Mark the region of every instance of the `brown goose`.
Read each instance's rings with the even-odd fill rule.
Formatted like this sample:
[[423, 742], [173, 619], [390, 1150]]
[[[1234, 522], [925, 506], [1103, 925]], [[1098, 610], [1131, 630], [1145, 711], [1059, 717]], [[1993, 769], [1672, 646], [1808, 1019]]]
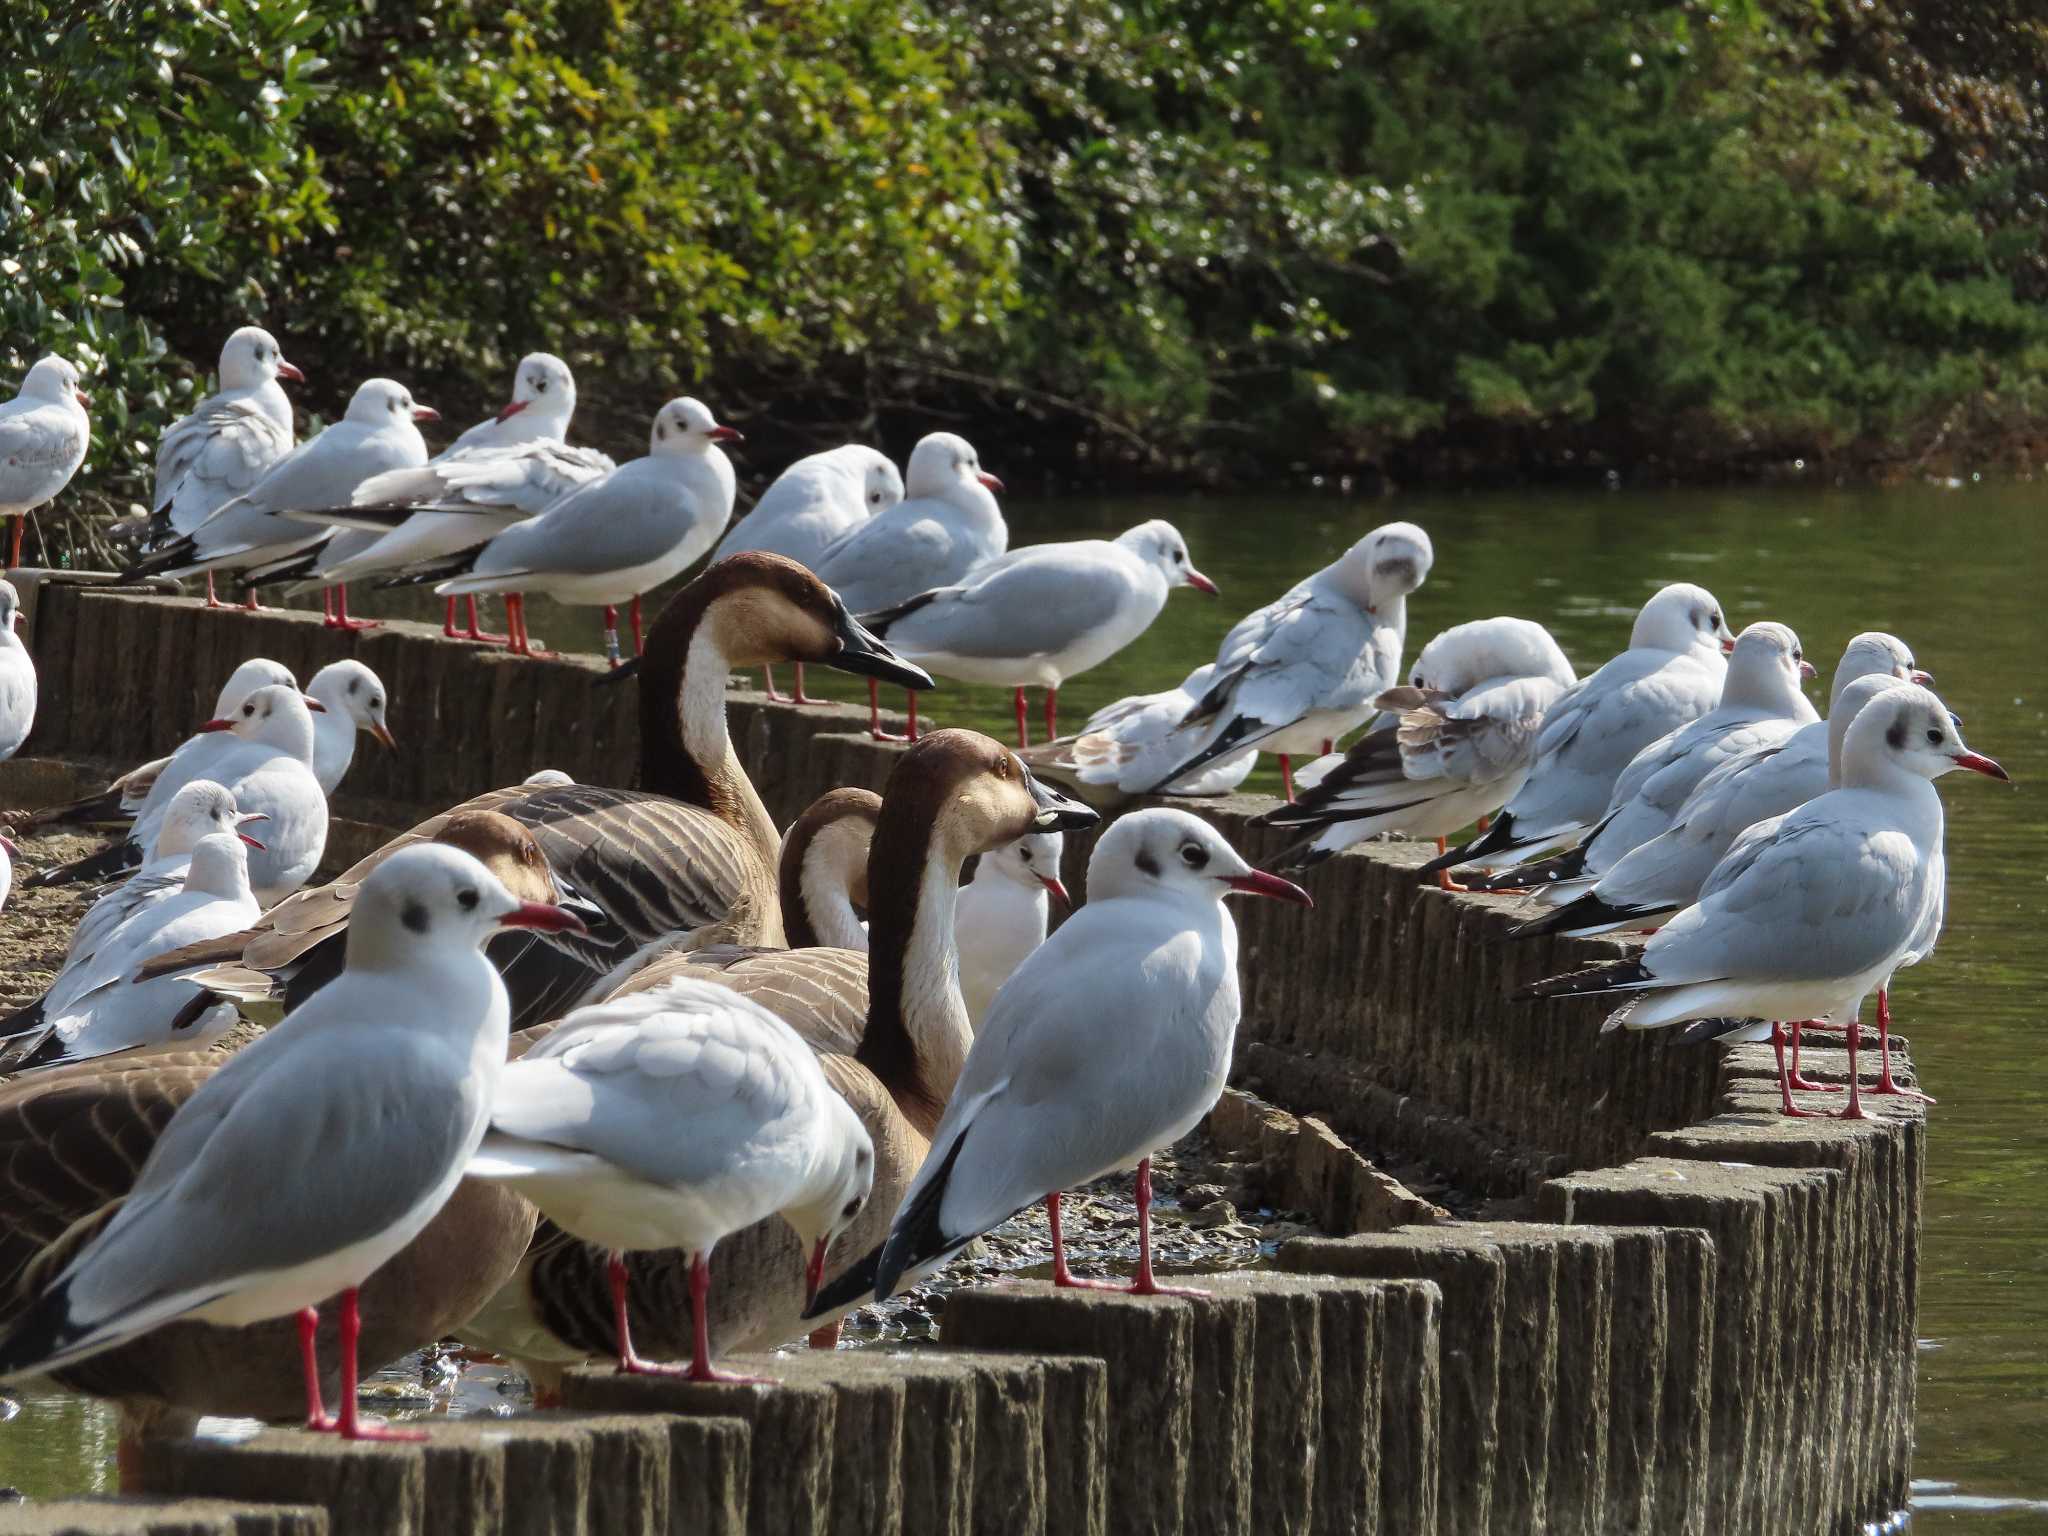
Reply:
[[[0, 1086], [0, 1326], [3, 1332], [43, 1289], [43, 1282], [108, 1221], [170, 1117], [226, 1059], [225, 1052], [195, 1052], [79, 1064]], [[286, 1420], [303, 1417], [305, 1404], [294, 1320], [287, 1318], [245, 1329], [181, 1322], [56, 1373], [67, 1388], [114, 1401], [121, 1411], [123, 1477], [126, 1482], [136, 1442], [148, 1434], [188, 1432], [202, 1413]], [[380, 1364], [443, 1337], [488, 1300], [515, 1268], [532, 1240], [533, 1208], [500, 1188], [466, 1181], [427, 1229], [363, 1287], [362, 1359]], [[522, 900], [549, 901], [555, 886], [530, 833], [506, 816], [470, 811], [451, 817], [438, 838], [474, 853]], [[337, 1362], [338, 1308], [322, 1307], [321, 1359]], [[338, 1369], [324, 1385], [330, 1396], [338, 1387]]]
[[[923, 737], [900, 757], [886, 785], [868, 864], [871, 955], [835, 948], [785, 950], [726, 943], [663, 956], [634, 973], [613, 995], [644, 991], [678, 975], [716, 981], [772, 1009], [820, 1052], [828, 1079], [860, 1115], [876, 1147], [875, 1191], [858, 1222], [834, 1246], [827, 1283], [881, 1237], [896, 1203], [923, 1161], [928, 1139], [973, 1038], [954, 970], [953, 910], [964, 860], [1028, 833], [1093, 825], [1094, 813], [1038, 784], [1008, 748], [973, 732], [946, 729]], [[568, 1238], [544, 1224], [521, 1274], [459, 1336], [524, 1363], [545, 1393], [560, 1365], [615, 1354], [603, 1251]], [[805, 1331], [802, 1257], [785, 1225], [766, 1221], [725, 1240], [712, 1291], [712, 1345], [719, 1351], [777, 1345]], [[684, 1256], [666, 1251], [629, 1255], [631, 1330], [647, 1353], [674, 1355], [691, 1347], [692, 1321]]]
[[[782, 943], [775, 871], [780, 839], [733, 749], [724, 714], [727, 670], [798, 658], [924, 688], [932, 682], [863, 629], [829, 588], [792, 560], [748, 552], [722, 561], [675, 595], [651, 628], [639, 664], [642, 787], [634, 790], [578, 785], [501, 788], [457, 809], [495, 808], [530, 828], [558, 882], [608, 916], [586, 941], [563, 936], [524, 948], [505, 972], [516, 1028], [557, 1016], [568, 1002], [635, 949], [668, 935], [722, 921], [742, 895], [754, 896], [766, 943]], [[339, 969], [337, 937], [362, 877], [393, 850], [435, 833], [436, 817], [394, 840], [329, 885], [301, 893], [268, 914], [238, 951], [225, 941], [207, 953], [195, 947], [163, 958], [165, 969], [237, 957], [257, 969], [290, 973], [285, 1002], [292, 1007]], [[322, 964], [309, 958], [323, 944], [331, 951]]]

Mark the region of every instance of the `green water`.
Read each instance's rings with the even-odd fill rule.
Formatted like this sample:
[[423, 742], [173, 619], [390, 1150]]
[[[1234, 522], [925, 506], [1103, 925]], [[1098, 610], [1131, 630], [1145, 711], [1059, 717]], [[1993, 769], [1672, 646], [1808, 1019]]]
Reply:
[[[2038, 940], [2048, 902], [2042, 793], [2048, 781], [2048, 696], [2036, 675], [2048, 654], [2037, 588], [2048, 573], [2048, 530], [2029, 485], [1844, 492], [1793, 489], [1403, 498], [1383, 503], [1317, 498], [1012, 501], [1007, 508], [1015, 543], [1112, 533], [1152, 515], [1175, 520], [1221, 597], [1175, 592], [1162, 619], [1132, 648], [1063, 691], [1062, 722], [1076, 726], [1090, 709], [1124, 693], [1168, 687], [1204, 658], [1232, 622], [1381, 522], [1401, 517], [1424, 525], [1436, 544], [1436, 569], [1411, 604], [1410, 653], [1434, 632], [1466, 619], [1510, 612], [1547, 623], [1583, 673], [1624, 644], [1634, 610], [1658, 584], [1683, 578], [1713, 589], [1736, 625], [1767, 616], [1793, 625], [1822, 673], [1813, 694], [1824, 705], [1828, 665], [1853, 632], [1885, 628], [1905, 638], [1964, 723], [1970, 745], [2001, 760], [2022, 786], [2015, 792], [1966, 773], [1942, 781], [1949, 816], [1950, 923], [1935, 957], [1901, 977], [1894, 1002], [1926, 1087], [1935, 1094], [1922, 1273], [1920, 1424], [1915, 1475], [1927, 1497], [1915, 1526], [1981, 1533], [2043, 1529], [2043, 1509], [1986, 1510], [1978, 1504], [2048, 1499], [2048, 1104], [2028, 1041], [2039, 1032], [2048, 967]], [[75, 1413], [25, 1436], [27, 1418], [0, 1430], [0, 1480], [46, 1492], [95, 1480], [111, 1446]], [[921, 711], [938, 722], [1011, 733], [1007, 693], [946, 686]], [[594, 614], [553, 612], [534, 602], [532, 628], [549, 643], [594, 650], [599, 630]], [[416, 593], [399, 608], [359, 591], [356, 612], [439, 613]], [[816, 668], [811, 686], [850, 699], [860, 687]], [[1270, 787], [1276, 776], [1265, 766], [1250, 788]]]

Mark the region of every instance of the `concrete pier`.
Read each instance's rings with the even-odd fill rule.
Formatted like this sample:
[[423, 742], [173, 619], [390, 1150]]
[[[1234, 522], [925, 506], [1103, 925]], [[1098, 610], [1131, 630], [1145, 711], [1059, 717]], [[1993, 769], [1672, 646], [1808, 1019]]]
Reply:
[[[353, 1447], [281, 1430], [244, 1442], [157, 1442], [144, 1463], [154, 1502], [79, 1502], [0, 1512], [0, 1530], [301, 1536], [449, 1532], [897, 1533], [1312, 1533], [1333, 1536], [1848, 1533], [1903, 1506], [1910, 1472], [1919, 1226], [1927, 1131], [1918, 1106], [1880, 1099], [1867, 1122], [1779, 1119], [1766, 1047], [1689, 1047], [1659, 1034], [1597, 1033], [1598, 1004], [1510, 1002], [1520, 982], [1613, 950], [1606, 941], [1502, 943], [1511, 902], [1441, 893], [1413, 875], [1420, 849], [1370, 844], [1313, 872], [1317, 911], [1253, 902], [1239, 907], [1246, 1005], [1234, 1081], [1260, 1097], [1229, 1103], [1230, 1138], [1335, 1235], [1284, 1244], [1275, 1271], [1208, 1277], [1203, 1299], [1137, 1299], [1016, 1284], [954, 1294], [939, 1349], [778, 1355], [741, 1362], [775, 1387], [706, 1387], [587, 1368], [564, 1383], [570, 1413], [435, 1426], [430, 1447]], [[0, 805], [34, 803], [176, 744], [241, 658], [267, 653], [300, 673], [353, 653], [384, 677], [400, 741], [461, 740], [469, 754], [361, 752], [336, 809], [364, 841], [544, 765], [596, 783], [629, 781], [637, 750], [632, 687], [602, 688], [593, 660], [520, 661], [405, 624], [344, 638], [303, 615], [206, 613], [194, 603], [30, 583], [32, 645], [43, 674], [43, 708], [23, 758], [0, 766]], [[779, 706], [735, 690], [728, 706], [736, 743], [772, 813], [785, 822], [828, 786], [883, 783], [896, 750], [867, 740], [854, 710]], [[1371, 1167], [1346, 1140], [1436, 1167], [1467, 1191], [1508, 1197], [1528, 1221], [1454, 1222]], [[1281, 840], [1247, 823], [1264, 801], [1191, 802], [1255, 860]], [[1805, 1069], [1841, 1082], [1847, 1053], [1820, 1044]], [[1071, 838], [1066, 881], [1079, 889], [1088, 847]]]

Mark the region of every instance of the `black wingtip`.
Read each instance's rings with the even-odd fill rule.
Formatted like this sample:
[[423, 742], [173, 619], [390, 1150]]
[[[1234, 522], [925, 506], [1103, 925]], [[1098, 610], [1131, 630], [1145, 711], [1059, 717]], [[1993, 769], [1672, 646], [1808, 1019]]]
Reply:
[[1588, 893], [1508, 929], [1509, 938], [1522, 938], [1608, 927], [1648, 915], [1648, 909], [1615, 906]]
[[821, 1288], [802, 1315], [802, 1320], [807, 1321], [859, 1303], [873, 1293], [883, 1248], [877, 1246], [846, 1271]]
[[1304, 872], [1320, 865], [1335, 857], [1335, 851], [1317, 846], [1313, 839], [1293, 845], [1283, 852], [1275, 862], [1275, 868], [1285, 872]]
[[1489, 888], [1495, 890], [1538, 889], [1583, 877], [1586, 873], [1586, 848], [1582, 845], [1549, 858], [1536, 861], [1513, 870], [1503, 872], [1488, 881]]
[[68, 1313], [69, 1281], [60, 1281], [35, 1300], [0, 1341], [0, 1381], [33, 1374], [77, 1339], [80, 1331], [71, 1325]]
[[1638, 957], [1625, 957], [1581, 970], [1535, 981], [1517, 989], [1513, 997], [1519, 1001], [1607, 992], [1646, 983], [1656, 979]]
[[623, 661], [596, 677], [595, 682], [597, 686], [611, 686], [637, 675], [641, 665], [641, 658], [637, 656]]
[[1512, 844], [1514, 840], [1512, 813], [1503, 811], [1498, 813], [1487, 831], [1466, 844], [1451, 849], [1420, 867], [1420, 874], [1433, 874], [1475, 861]]
[[41, 1027], [45, 1019], [45, 1007], [48, 996], [47, 992], [0, 1020], [0, 1039], [13, 1039], [27, 1034]]
[[953, 1172], [972, 1129], [970, 1124], [954, 1140], [931, 1177], [923, 1181], [897, 1214], [879, 1253], [874, 1282], [876, 1300], [888, 1300], [905, 1272], [960, 1246], [976, 1234], [946, 1234], [940, 1227], [940, 1209]]
[[104, 882], [140, 866], [143, 856], [140, 845], [124, 840], [85, 858], [37, 872], [22, 882], [24, 888], [43, 888], [87, 881]]

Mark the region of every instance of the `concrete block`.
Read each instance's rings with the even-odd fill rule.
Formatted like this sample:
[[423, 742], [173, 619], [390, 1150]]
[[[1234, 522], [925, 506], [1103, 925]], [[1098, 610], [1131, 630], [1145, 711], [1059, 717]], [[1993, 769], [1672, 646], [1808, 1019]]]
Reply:
[[[750, 1447], [746, 1513], [748, 1531], [758, 1536], [829, 1536], [837, 1394], [831, 1386], [815, 1381], [780, 1381], [774, 1386], [697, 1383], [670, 1376], [622, 1374], [607, 1368], [583, 1367], [565, 1373], [562, 1400], [567, 1408], [590, 1412], [671, 1414], [746, 1421]], [[745, 1374], [775, 1376], [791, 1357], [743, 1355], [722, 1362], [728, 1369]]]
[[326, 1536], [328, 1525], [325, 1511], [306, 1505], [240, 1503], [199, 1498], [161, 1499], [142, 1497], [88, 1497], [0, 1507], [0, 1536]]
[[[1503, 1342], [1509, 1291], [1509, 1264], [1498, 1243], [1466, 1226], [1412, 1228], [1343, 1239], [1295, 1239], [1280, 1246], [1279, 1266], [1290, 1272], [1433, 1281], [1442, 1296], [1441, 1353], [1437, 1363], [1441, 1414], [1436, 1517], [1447, 1532], [1488, 1531], [1497, 1480], [1516, 1480], [1524, 1506], [1532, 1498], [1526, 1437], [1519, 1458], [1503, 1445], [1503, 1434], [1533, 1434], [1524, 1419], [1504, 1426], [1498, 1421], [1503, 1392], [1503, 1349], [1548, 1348], [1548, 1344], [1521, 1339]], [[1396, 1523], [1384, 1528], [1390, 1533], [1410, 1528]], [[1547, 1405], [1543, 1410], [1544, 1435], [1548, 1430]]]
[[1109, 1451], [1109, 1372], [1103, 1360], [1084, 1356], [1034, 1355], [1044, 1382], [1044, 1461], [1046, 1469], [1046, 1530], [1059, 1536], [1104, 1536], [1108, 1529]]
[[1061, 1291], [1036, 1283], [958, 1291], [949, 1296], [941, 1334], [947, 1345], [962, 1348], [1023, 1349], [1098, 1356], [1107, 1366], [1111, 1484], [1109, 1519], [1111, 1528], [1138, 1536], [1176, 1536], [1182, 1531], [1192, 1443], [1194, 1362], [1194, 1317], [1187, 1301], [1078, 1290]]
[[144, 1441], [140, 1486], [146, 1493], [169, 1497], [198, 1497], [265, 1503], [312, 1505], [327, 1512], [330, 1536], [425, 1536], [425, 1457], [419, 1445], [340, 1441], [337, 1437], [286, 1430], [268, 1430], [239, 1441], [202, 1437]]
[[[1219, 1297], [1240, 1296], [1254, 1308], [1249, 1431], [1244, 1440], [1250, 1463], [1251, 1528], [1277, 1536], [1304, 1536], [1311, 1528], [1316, 1494], [1319, 1454], [1324, 1449], [1319, 1291], [1317, 1282], [1290, 1276], [1240, 1272], [1204, 1277], [1203, 1285]], [[1331, 1447], [1338, 1459], [1343, 1448]]]
[[1191, 1428], [1195, 1450], [1190, 1462], [1183, 1528], [1188, 1536], [1248, 1536], [1255, 1530], [1253, 1500], [1254, 1363], [1256, 1310], [1251, 1297], [1210, 1285], [1211, 1276], [1185, 1277], [1185, 1284], [1209, 1293], [1190, 1302], [1193, 1316], [1192, 1360], [1194, 1371]]

